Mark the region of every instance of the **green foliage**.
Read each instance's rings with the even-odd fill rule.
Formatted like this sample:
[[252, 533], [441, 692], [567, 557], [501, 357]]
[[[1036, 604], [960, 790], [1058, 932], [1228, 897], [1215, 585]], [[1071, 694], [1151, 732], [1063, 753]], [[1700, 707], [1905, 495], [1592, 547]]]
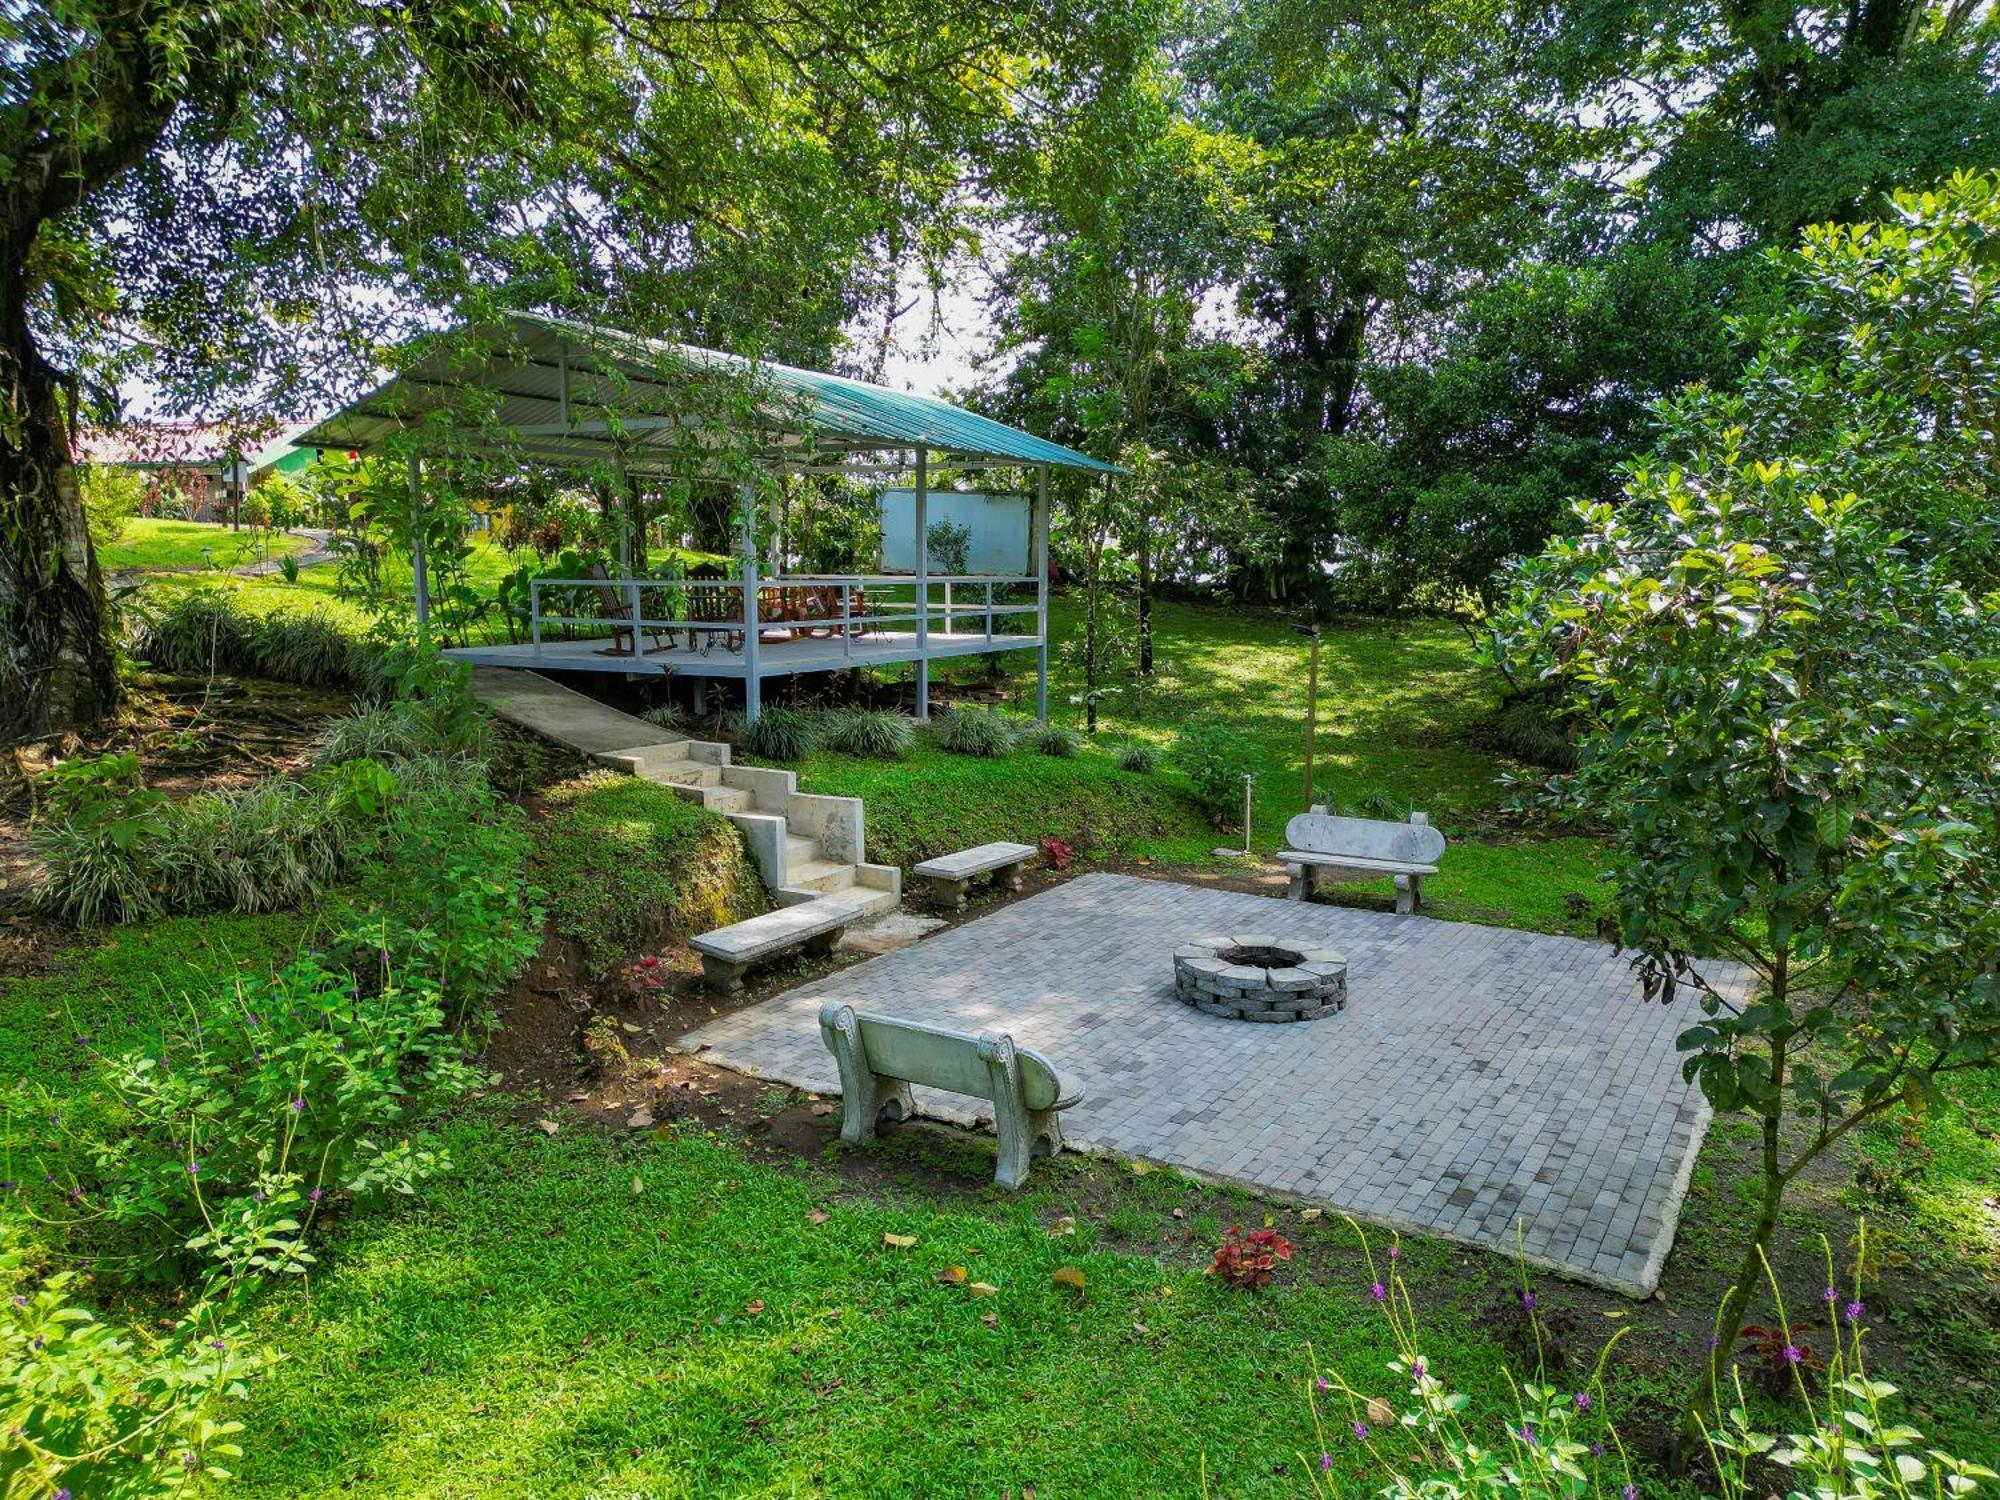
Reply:
[[995, 757], [1007, 755], [1015, 748], [1018, 732], [1014, 723], [998, 712], [981, 709], [956, 709], [933, 722], [932, 736], [940, 748], [954, 754], [979, 757]]
[[44, 881], [37, 889], [37, 902], [83, 927], [123, 920], [158, 909], [159, 896], [147, 854], [167, 815], [160, 794], [144, 787], [137, 756], [128, 752], [61, 762], [45, 777], [43, 818], [29, 829], [28, 851], [45, 865]]
[[927, 553], [929, 572], [942, 575], [963, 575], [969, 572], [968, 551], [972, 533], [968, 525], [952, 521], [948, 516], [929, 523], [926, 531]]
[[248, 1379], [270, 1364], [212, 1304], [200, 1300], [176, 1314], [163, 1333], [137, 1326], [123, 1333], [98, 1318], [81, 1300], [82, 1278], [73, 1270], [38, 1275], [24, 1248], [22, 1226], [16, 1208], [0, 1204], [0, 1428], [9, 1436], [0, 1459], [0, 1494], [146, 1500], [182, 1494], [197, 1476], [224, 1481], [242, 1450], [235, 1439], [243, 1426], [223, 1411], [246, 1396]]
[[1074, 758], [1083, 747], [1083, 737], [1076, 731], [1065, 726], [1046, 724], [1031, 727], [1025, 734], [1025, 739], [1031, 748], [1042, 755], [1058, 758]]
[[73, 1202], [125, 1251], [169, 1271], [205, 1265], [231, 1280], [258, 1273], [300, 1274], [314, 1262], [305, 1240], [330, 1197], [409, 1192], [449, 1166], [444, 1152], [408, 1130], [411, 1116], [467, 1093], [482, 1081], [446, 1027], [445, 995], [434, 982], [379, 962], [357, 973], [307, 954], [264, 981], [244, 981], [226, 991], [184, 997], [170, 1012], [157, 1045], [108, 1058], [103, 1077], [121, 1115], [116, 1131], [84, 1143], [89, 1166]]
[[326, 610], [278, 610], [259, 615], [244, 608], [234, 591], [210, 586], [184, 590], [150, 605], [134, 640], [134, 652], [160, 670], [196, 675], [241, 672], [312, 686], [346, 687], [367, 695], [379, 691], [382, 681], [380, 652]]
[[685, 731], [689, 726], [689, 715], [677, 705], [669, 701], [651, 706], [642, 711], [639, 716], [645, 721], [670, 732], [677, 733]]
[[746, 753], [765, 759], [783, 762], [794, 762], [804, 759], [814, 747], [817, 728], [812, 718], [796, 710], [780, 707], [764, 709], [755, 722], [746, 725], [740, 733], [738, 743]]
[[817, 743], [826, 750], [859, 756], [892, 759], [907, 755], [915, 739], [915, 724], [907, 715], [894, 711], [857, 708], [837, 708], [821, 716], [816, 732]]
[[686, 935], [724, 926], [764, 909], [763, 891], [736, 829], [725, 819], [650, 781], [599, 771], [550, 790], [547, 799], [556, 812], [536, 833], [532, 851], [534, 875], [547, 890], [550, 927], [558, 938], [578, 945], [593, 973], [605, 973], [635, 951], [660, 945], [670, 934]]
[[145, 499], [146, 483], [135, 470], [117, 465], [90, 464], [78, 467], [77, 480], [93, 547], [100, 551], [118, 541], [128, 523], [138, 515]]
[[1243, 801], [1243, 777], [1254, 772], [1254, 753], [1246, 737], [1228, 721], [1213, 717], [1200, 717], [1189, 722], [1175, 739], [1171, 753], [1172, 763], [1186, 775], [1202, 808], [1220, 825], [1240, 820]]
[[486, 712], [470, 692], [470, 670], [431, 653], [391, 652], [385, 660], [383, 675], [395, 685], [396, 696], [385, 704], [360, 706], [355, 713], [333, 722], [314, 744], [314, 764], [324, 766], [362, 757], [389, 762], [427, 757], [483, 759], [490, 748], [491, 724]]
[[[1733, 397], [1694, 392], [1664, 411], [1661, 454], [1633, 469], [1622, 505], [1581, 508], [1582, 533], [1522, 570], [1495, 642], [1522, 675], [1559, 682], [1582, 729], [1578, 768], [1562, 798], [1610, 827], [1615, 843], [1614, 884], [1623, 941], [1639, 954], [1650, 998], [1692, 993], [1703, 1017], [1680, 1036], [1687, 1072], [1717, 1109], [1748, 1114], [1763, 1135], [1763, 1185], [1744, 1270], [1720, 1320], [1726, 1354], [1789, 1181], [1834, 1139], [1902, 1099], [1928, 1100], [1939, 1075], [2000, 1059], [2000, 840], [1991, 814], [2000, 783], [2000, 596], [1971, 591], [1994, 555], [1990, 432], [1957, 432], [1960, 414], [2000, 403], [2000, 326], [1956, 310], [2000, 292], [1989, 247], [2000, 228], [2000, 198], [1991, 179], [1962, 178], [1940, 194], [1898, 196], [1894, 225], [1816, 232], [1782, 262], [1795, 298]], [[1718, 994], [1700, 972], [1708, 956], [1741, 959], [1755, 975], [1749, 996]], [[1704, 1405], [1720, 1399], [1721, 1355], [1710, 1361]]]
[[1121, 770], [1136, 774], [1151, 774], [1156, 766], [1157, 756], [1153, 747], [1147, 743], [1135, 741], [1118, 747], [1115, 760]]

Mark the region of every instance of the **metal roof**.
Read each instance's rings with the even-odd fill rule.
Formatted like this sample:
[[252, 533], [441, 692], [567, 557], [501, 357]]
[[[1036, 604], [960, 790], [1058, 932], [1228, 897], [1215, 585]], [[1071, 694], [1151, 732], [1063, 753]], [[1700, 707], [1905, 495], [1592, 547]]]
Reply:
[[[366, 450], [441, 411], [452, 414], [452, 441], [556, 465], [587, 465], [615, 457], [631, 473], [685, 474], [688, 446], [715, 448], [720, 434], [751, 432], [755, 457], [779, 467], [858, 454], [922, 449], [948, 458], [1119, 473], [1124, 469], [940, 400], [851, 379], [523, 312], [460, 330], [460, 334], [352, 404], [294, 437], [299, 446]], [[736, 395], [714, 397], [724, 385]]]

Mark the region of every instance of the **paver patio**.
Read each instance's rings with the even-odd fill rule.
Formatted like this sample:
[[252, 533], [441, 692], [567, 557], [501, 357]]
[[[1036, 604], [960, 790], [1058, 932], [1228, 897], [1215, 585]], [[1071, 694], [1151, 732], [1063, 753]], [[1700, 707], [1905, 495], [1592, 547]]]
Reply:
[[[1139, 1157], [1414, 1230], [1513, 1252], [1517, 1219], [1531, 1261], [1618, 1291], [1647, 1296], [1658, 1281], [1709, 1112], [1698, 1090], [1681, 1082], [1673, 1039], [1694, 1017], [1691, 1005], [1641, 1004], [1628, 964], [1600, 944], [1535, 933], [1259, 897], [1160, 880], [1098, 874], [1080, 877], [937, 936], [710, 1023], [682, 1039], [721, 1066], [819, 1091], [835, 1091], [837, 1075], [816, 1026], [825, 999], [952, 1028], [1006, 1030], [1087, 1090], [1063, 1126], [1070, 1145]], [[1264, 1025], [1200, 1014], [1174, 997], [1171, 952], [1179, 943], [1213, 933], [1294, 935], [1342, 951], [1349, 963], [1349, 1006], [1337, 1017]], [[970, 1100], [918, 1089], [924, 1114], [968, 1123]], [[1748, 972], [1722, 964], [1704, 972], [1725, 994], [1742, 995]]]

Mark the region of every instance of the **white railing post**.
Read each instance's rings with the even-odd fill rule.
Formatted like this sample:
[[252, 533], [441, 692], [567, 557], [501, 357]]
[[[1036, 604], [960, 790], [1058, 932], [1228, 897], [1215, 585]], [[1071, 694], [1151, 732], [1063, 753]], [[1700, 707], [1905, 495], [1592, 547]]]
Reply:
[[843, 582], [840, 586], [841, 604], [840, 630], [843, 647], [843, 658], [848, 660], [852, 659], [852, 583]]
[[633, 655], [635, 662], [642, 658], [645, 653], [643, 643], [644, 639], [641, 589], [638, 581], [628, 578], [629, 592], [629, 604], [633, 641]]
[[989, 644], [992, 640], [994, 631], [993, 598], [994, 585], [990, 577], [985, 585], [984, 605], [985, 609], [984, 622], [985, 639]]
[[743, 600], [742, 611], [745, 627], [745, 724], [756, 722], [761, 713], [761, 684], [759, 676], [758, 567], [755, 557], [745, 556], [741, 586]]
[[541, 645], [541, 617], [539, 601], [541, 583], [540, 579], [530, 579], [531, 619], [530, 623], [531, 641], [538, 653]]
[[1038, 722], [1047, 723], [1048, 661], [1048, 538], [1049, 530], [1048, 465], [1038, 466], [1036, 492], [1031, 518], [1031, 568], [1035, 575], [1038, 648], [1037, 658], [1036, 718]]
[[917, 672], [917, 719], [928, 720], [930, 716], [928, 640], [928, 594], [929, 584], [927, 527], [928, 485], [927, 451], [919, 447], [916, 456], [914, 503], [915, 535], [916, 632], [918, 653]]

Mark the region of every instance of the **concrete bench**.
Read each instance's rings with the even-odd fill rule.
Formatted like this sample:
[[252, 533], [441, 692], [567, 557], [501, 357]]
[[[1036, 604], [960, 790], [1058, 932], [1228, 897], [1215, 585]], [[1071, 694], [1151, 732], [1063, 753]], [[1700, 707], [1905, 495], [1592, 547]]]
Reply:
[[1286, 828], [1287, 847], [1274, 856], [1291, 869], [1289, 899], [1300, 901], [1317, 889], [1321, 877], [1336, 875], [1352, 878], [1393, 877], [1397, 888], [1396, 912], [1409, 915], [1421, 904], [1421, 879], [1438, 873], [1437, 860], [1447, 846], [1441, 832], [1430, 826], [1426, 814], [1414, 811], [1406, 823], [1328, 815], [1322, 806], [1292, 818]]
[[829, 896], [775, 910], [692, 938], [689, 945], [701, 956], [705, 982], [718, 993], [727, 994], [741, 989], [743, 975], [753, 964], [797, 947], [819, 956], [833, 951], [843, 930], [866, 915], [863, 901], [848, 896]]
[[956, 910], [965, 907], [967, 887], [974, 878], [990, 873], [996, 886], [1012, 891], [1020, 890], [1024, 865], [1039, 852], [1032, 846], [1009, 842], [993, 842], [922, 862], [914, 867], [913, 873], [926, 882], [931, 900], [940, 907]]
[[1033, 1157], [1058, 1153], [1063, 1146], [1058, 1113], [1082, 1099], [1080, 1088], [1066, 1093], [1052, 1065], [1037, 1053], [1017, 1047], [1010, 1036], [988, 1032], [970, 1035], [877, 1015], [859, 1013], [847, 1004], [827, 1003], [818, 1014], [821, 1033], [839, 1068], [843, 1101], [842, 1140], [857, 1144], [872, 1138], [879, 1118], [908, 1119], [915, 1113], [910, 1085], [919, 1084], [991, 1101], [999, 1144], [995, 1181], [1002, 1188], [1017, 1189], [1026, 1179]]

